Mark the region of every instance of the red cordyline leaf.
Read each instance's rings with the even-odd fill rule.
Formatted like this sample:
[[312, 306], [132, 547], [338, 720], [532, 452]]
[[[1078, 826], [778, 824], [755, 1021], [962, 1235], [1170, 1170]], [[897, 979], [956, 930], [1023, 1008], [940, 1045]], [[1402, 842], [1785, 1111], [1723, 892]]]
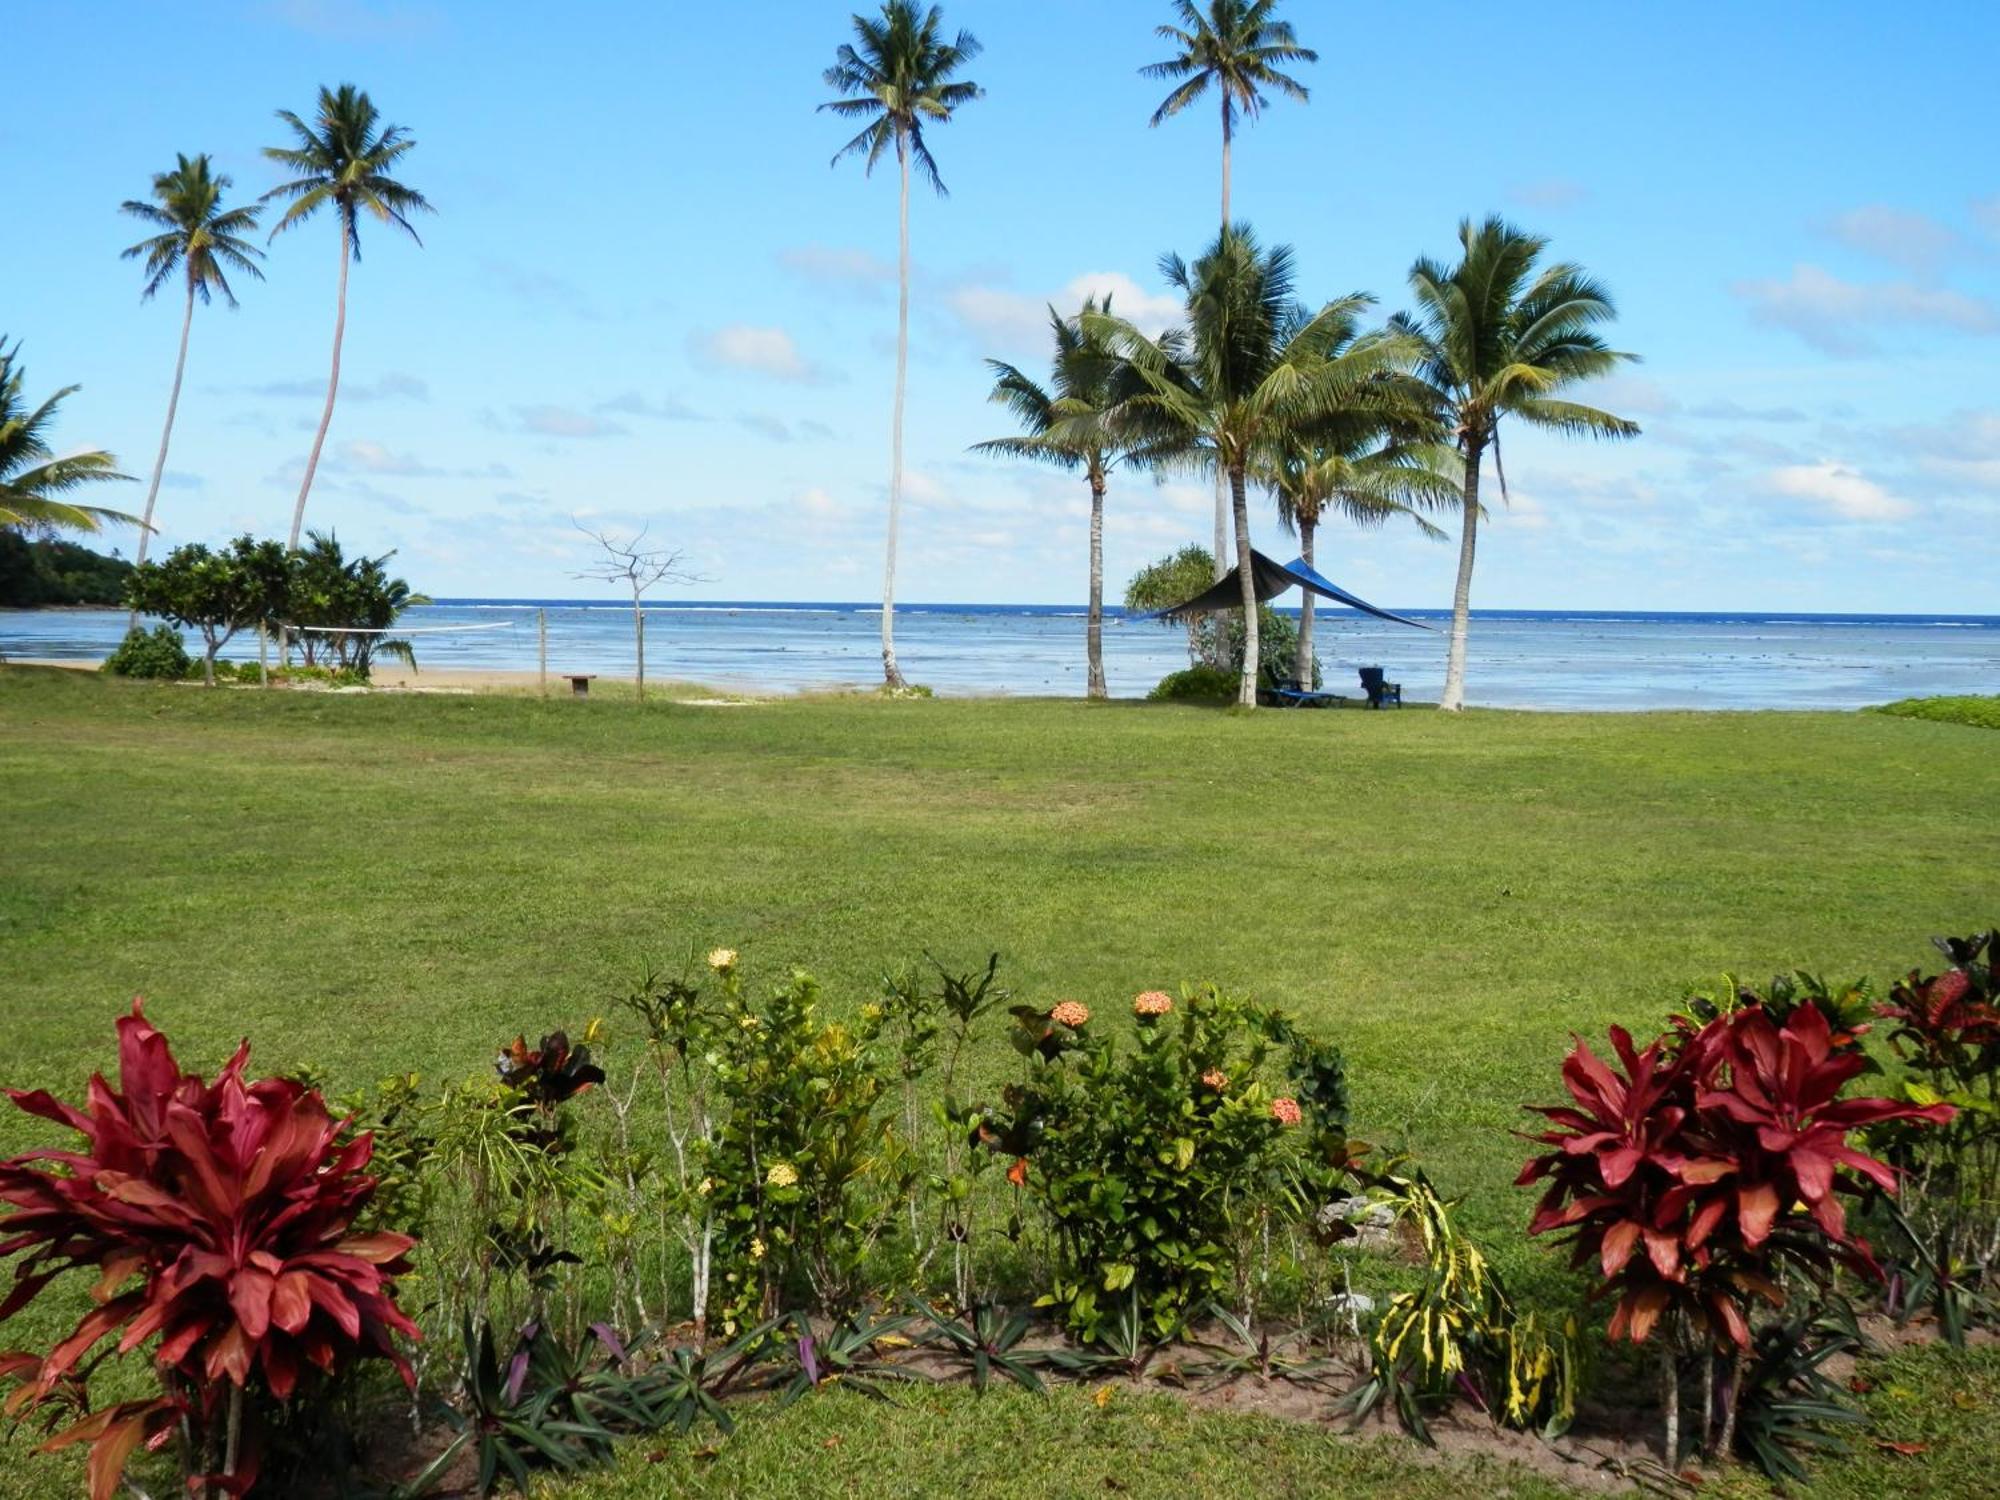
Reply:
[[1685, 1026], [1638, 1050], [1620, 1028], [1610, 1032], [1622, 1076], [1577, 1040], [1561, 1071], [1575, 1106], [1536, 1109], [1554, 1128], [1533, 1138], [1550, 1150], [1525, 1164], [1518, 1183], [1547, 1182], [1528, 1232], [1566, 1231], [1576, 1266], [1593, 1265], [1618, 1300], [1609, 1336], [1643, 1341], [1668, 1310], [1681, 1309], [1723, 1343], [1746, 1347], [1750, 1332], [1741, 1305], [1749, 1296], [1782, 1299], [1770, 1269], [1780, 1255], [1810, 1267], [1840, 1260], [1866, 1271], [1875, 1268], [1864, 1244], [1850, 1236], [1837, 1192], [1855, 1190], [1850, 1173], [1892, 1192], [1897, 1184], [1892, 1169], [1848, 1144], [1854, 1129], [1889, 1119], [1948, 1122], [1950, 1106], [1919, 1108], [1885, 1099], [1840, 1097], [1867, 1060], [1836, 1036], [1816, 1006], [1794, 1008], [1781, 1029], [1760, 1007], [1747, 1007], [1697, 1030]]
[[[415, 1241], [394, 1233], [353, 1234], [353, 1221], [374, 1192], [368, 1135], [347, 1137], [318, 1094], [288, 1079], [245, 1081], [246, 1043], [210, 1082], [184, 1072], [137, 1000], [119, 1024], [119, 1088], [93, 1076], [81, 1112], [42, 1093], [10, 1093], [21, 1109], [77, 1130], [86, 1139], [80, 1152], [32, 1152], [0, 1164], [0, 1253], [18, 1254], [13, 1292], [0, 1306], [0, 1319], [13, 1315], [66, 1270], [94, 1270], [94, 1308], [30, 1370], [15, 1360], [2, 1372], [25, 1376], [29, 1402], [45, 1399], [102, 1340], [116, 1333], [121, 1354], [157, 1338], [153, 1359], [213, 1402], [226, 1384], [242, 1386], [259, 1374], [274, 1398], [288, 1400], [307, 1366], [329, 1373], [356, 1357], [384, 1357], [412, 1379], [394, 1338], [418, 1333], [394, 1302], [393, 1286]], [[157, 1403], [137, 1403], [92, 1414], [55, 1442], [91, 1441], [93, 1494], [102, 1469], [109, 1494], [136, 1442], [152, 1439]]]

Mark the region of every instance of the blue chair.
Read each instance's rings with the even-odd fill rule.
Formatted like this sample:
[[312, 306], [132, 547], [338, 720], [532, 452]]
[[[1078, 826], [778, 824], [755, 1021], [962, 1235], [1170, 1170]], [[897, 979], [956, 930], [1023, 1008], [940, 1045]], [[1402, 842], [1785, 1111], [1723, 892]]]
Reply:
[[1380, 665], [1358, 668], [1361, 686], [1367, 697], [1370, 708], [1380, 709], [1391, 702], [1400, 708], [1402, 704], [1402, 684], [1385, 681], [1385, 671]]

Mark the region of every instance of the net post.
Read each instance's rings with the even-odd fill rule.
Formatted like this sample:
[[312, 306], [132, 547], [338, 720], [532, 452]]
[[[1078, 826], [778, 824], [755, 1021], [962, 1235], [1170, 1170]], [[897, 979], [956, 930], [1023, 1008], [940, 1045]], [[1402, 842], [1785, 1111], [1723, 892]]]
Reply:
[[547, 697], [547, 631], [546, 610], [538, 607], [537, 614], [538, 640], [538, 692], [543, 697]]

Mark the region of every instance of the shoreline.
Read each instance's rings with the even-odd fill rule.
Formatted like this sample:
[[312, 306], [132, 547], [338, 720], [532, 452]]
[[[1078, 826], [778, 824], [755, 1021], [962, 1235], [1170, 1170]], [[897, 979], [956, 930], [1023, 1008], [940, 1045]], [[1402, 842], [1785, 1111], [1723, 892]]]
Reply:
[[[334, 688], [321, 684], [297, 684], [286, 690], [488, 693], [517, 696], [537, 694], [542, 682], [538, 671], [478, 668], [410, 669], [396, 662], [376, 667], [366, 688]], [[648, 688], [676, 701], [714, 705], [744, 703], [807, 696], [811, 693], [749, 692], [730, 685], [648, 677]], [[102, 669], [101, 659], [11, 657], [0, 665], [55, 669], [94, 674]], [[636, 681], [631, 674], [594, 673], [592, 686], [631, 689]], [[548, 697], [571, 697], [568, 676], [551, 671], [547, 679]], [[866, 691], [856, 687], [831, 685], [811, 692]], [[229, 683], [218, 686], [232, 687], [256, 684]], [[186, 685], [202, 686], [198, 678]]]

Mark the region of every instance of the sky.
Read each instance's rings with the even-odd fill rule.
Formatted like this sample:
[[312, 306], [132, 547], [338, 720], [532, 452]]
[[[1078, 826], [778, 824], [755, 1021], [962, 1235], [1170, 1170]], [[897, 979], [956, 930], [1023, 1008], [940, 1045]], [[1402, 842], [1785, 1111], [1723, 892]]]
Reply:
[[[117, 211], [180, 153], [210, 152], [246, 203], [279, 180], [259, 148], [284, 141], [276, 109], [309, 114], [319, 85], [353, 81], [418, 141], [401, 174], [435, 204], [418, 245], [370, 221], [352, 277], [341, 393], [307, 518], [437, 596], [596, 597], [578, 521], [680, 548], [698, 581], [654, 598], [863, 600], [880, 595], [894, 345], [895, 174], [830, 160], [850, 131], [815, 108], [853, 5], [794, 0], [708, 7], [643, 0], [191, 0], [4, 1], [12, 57], [0, 165], [15, 210], [0, 252], [31, 396], [74, 382], [57, 445], [111, 449], [131, 474], [151, 472], [179, 333], [179, 297], [141, 301], [142, 275], [118, 253], [146, 232]], [[1645, 429], [1635, 441], [1595, 445], [1518, 430], [1503, 436], [1511, 498], [1482, 530], [1475, 607], [2000, 613], [2000, 160], [1990, 147], [2000, 5], [1946, 3], [1407, 4], [1293, 0], [1283, 10], [1320, 59], [1297, 69], [1311, 102], [1276, 101], [1236, 138], [1233, 209], [1266, 241], [1294, 247], [1307, 301], [1367, 290], [1395, 312], [1415, 257], [1451, 258], [1459, 219], [1502, 212], [1608, 283], [1620, 309], [1611, 342], [1643, 359], [1589, 395]], [[1074, 604], [1085, 597], [1088, 493], [1078, 477], [967, 452], [1010, 429], [983, 361], [1045, 365], [1047, 311], [1104, 290], [1142, 324], [1172, 318], [1157, 262], [1215, 235], [1220, 127], [1208, 104], [1151, 129], [1162, 0], [951, 0], [944, 14], [985, 46], [968, 73], [987, 93], [929, 136], [950, 196], [912, 198], [914, 288], [900, 599]], [[158, 518], [162, 543], [284, 533], [325, 388], [338, 238], [324, 217], [276, 238], [261, 283], [238, 277], [239, 309], [199, 308]], [[1358, 533], [1331, 526], [1318, 547], [1322, 572], [1386, 606], [1448, 606], [1456, 551], [1403, 527]], [[1148, 560], [1210, 534], [1207, 485], [1118, 473], [1107, 500], [1107, 593]], [[1267, 499], [1251, 518], [1259, 547], [1290, 556]], [[139, 508], [140, 484], [106, 502]]]

